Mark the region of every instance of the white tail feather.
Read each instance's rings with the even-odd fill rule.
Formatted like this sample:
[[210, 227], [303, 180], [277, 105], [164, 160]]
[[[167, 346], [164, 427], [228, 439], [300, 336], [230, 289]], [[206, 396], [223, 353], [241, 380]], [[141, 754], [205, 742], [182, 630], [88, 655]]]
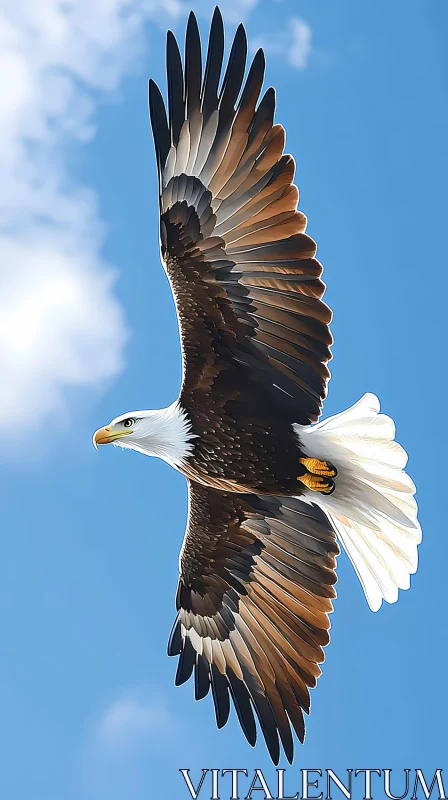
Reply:
[[392, 419], [381, 413], [378, 398], [372, 394], [365, 394], [355, 405], [343, 412], [311, 426], [294, 425], [306, 455], [331, 462], [338, 470], [333, 495], [324, 495], [308, 490], [305, 498], [319, 505], [331, 520], [337, 534], [353, 565], [361, 583], [369, 606], [374, 611], [379, 609], [383, 599], [392, 604], [398, 599], [398, 590], [410, 588], [410, 575], [416, 572], [418, 560], [417, 546], [421, 540], [421, 531], [417, 518], [417, 505], [414, 498], [415, 487], [410, 477], [403, 471], [407, 461], [407, 453], [394, 439], [395, 427]]

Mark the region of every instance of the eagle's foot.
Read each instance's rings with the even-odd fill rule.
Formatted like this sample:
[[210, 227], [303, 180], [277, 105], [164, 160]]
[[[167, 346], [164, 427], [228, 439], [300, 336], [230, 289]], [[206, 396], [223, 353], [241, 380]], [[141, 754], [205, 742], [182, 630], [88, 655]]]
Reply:
[[337, 475], [337, 471], [333, 465], [329, 462], [320, 460], [316, 458], [301, 458], [300, 462], [306, 470], [305, 474], [298, 477], [298, 480], [307, 486], [310, 490], [327, 494], [331, 494], [335, 488], [335, 484], [332, 479]]
[[299, 459], [300, 463], [306, 468], [307, 472], [315, 475], [333, 478], [337, 475], [337, 470], [329, 461], [322, 461], [316, 458], [307, 457]]

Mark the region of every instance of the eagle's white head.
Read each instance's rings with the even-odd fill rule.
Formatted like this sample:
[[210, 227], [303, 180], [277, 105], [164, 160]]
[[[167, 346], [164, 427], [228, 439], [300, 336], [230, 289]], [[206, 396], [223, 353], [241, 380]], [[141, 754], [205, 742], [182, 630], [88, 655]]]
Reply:
[[93, 443], [96, 449], [101, 445], [112, 443], [121, 447], [135, 450], [146, 455], [160, 457], [176, 469], [180, 469], [184, 464], [193, 447], [192, 441], [195, 437], [189, 420], [186, 413], [177, 401], [168, 408], [159, 410], [145, 410], [125, 413], [114, 419], [106, 426], [97, 430], [93, 437]]

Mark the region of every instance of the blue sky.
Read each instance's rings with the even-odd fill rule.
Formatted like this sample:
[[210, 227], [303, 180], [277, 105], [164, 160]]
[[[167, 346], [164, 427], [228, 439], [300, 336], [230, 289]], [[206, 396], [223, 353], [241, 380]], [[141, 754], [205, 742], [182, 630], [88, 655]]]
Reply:
[[[177, 769], [188, 766], [197, 778], [202, 767], [257, 767], [273, 775], [262, 741], [254, 751], [247, 745], [233, 716], [224, 731], [216, 731], [210, 697], [196, 705], [191, 684], [174, 689], [175, 661], [166, 657], [166, 644], [173, 618], [178, 556], [186, 519], [185, 480], [162, 462], [112, 448], [93, 451], [92, 431], [126, 409], [168, 406], [177, 396], [180, 378], [180, 354], [174, 305], [158, 256], [156, 174], [146, 106], [146, 78], [164, 82], [164, 30], [169, 24], [182, 39], [188, 7], [174, 0], [161, 12], [158, 2], [108, 0], [97, 12], [80, 0], [75, 20], [54, 0], [48, 0], [34, 41], [26, 37], [34, 8], [7, 2], [5, 33], [12, 77], [2, 94], [6, 127], [0, 158], [7, 188], [1, 207], [0, 253], [5, 275], [0, 310], [10, 340], [0, 346], [3, 394], [1, 612], [2, 632], [0, 762], [0, 797], [10, 800], [134, 800], [157, 797], [189, 797]], [[224, 4], [230, 32], [241, 13], [252, 42], [267, 44], [267, 82], [277, 86], [277, 118], [287, 129], [287, 149], [295, 155], [302, 204], [325, 267], [326, 299], [334, 311], [334, 357], [326, 415], [348, 407], [366, 391], [374, 391], [397, 424], [397, 437], [410, 454], [409, 469], [417, 485], [423, 535], [419, 571], [397, 604], [371, 614], [347, 557], [339, 557], [338, 597], [332, 619], [332, 640], [308, 721], [306, 745], [297, 747], [295, 765], [286, 772], [297, 791], [300, 767], [406, 767], [443, 768], [448, 694], [443, 672], [446, 661], [445, 471], [446, 209], [447, 162], [448, 8], [444, 0], [362, 3], [351, 0], [250, 0]], [[213, 4], [193, 2], [205, 34]]]

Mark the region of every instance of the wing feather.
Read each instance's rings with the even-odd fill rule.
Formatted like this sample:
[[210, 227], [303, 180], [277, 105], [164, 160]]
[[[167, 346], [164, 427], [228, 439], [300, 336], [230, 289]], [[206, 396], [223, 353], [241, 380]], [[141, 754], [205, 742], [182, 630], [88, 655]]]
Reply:
[[330, 374], [326, 365], [331, 356], [330, 311], [321, 300], [325, 287], [321, 279], [322, 267], [316, 259], [316, 243], [305, 233], [307, 218], [297, 209], [298, 191], [293, 183], [295, 166], [293, 158], [283, 153], [286, 135], [282, 126], [274, 123], [275, 93], [271, 87], [261, 96], [265, 67], [264, 51], [257, 50], [244, 80], [248, 43], [242, 24], [236, 32], [220, 86], [224, 48], [224, 27], [218, 8], [213, 14], [203, 78], [201, 62], [201, 45], [196, 17], [191, 12], [187, 27], [184, 65], [173, 33], [167, 35], [168, 116], [159, 89], [150, 81], [149, 100], [159, 174], [162, 254], [175, 296], [180, 323], [184, 364], [184, 394], [212, 385], [210, 375], [223, 369], [225, 350], [227, 364], [238, 370], [243, 365], [254, 386], [260, 382], [276, 401], [296, 409], [294, 421], [304, 425], [318, 419]]
[[185, 84], [186, 98], [187, 120], [194, 120], [200, 111], [201, 98], [200, 96], [202, 76], [202, 69], [201, 46], [199, 31], [197, 21], [195, 15], [191, 12], [189, 16], [186, 35], [185, 56]]
[[178, 45], [174, 35], [170, 30], [167, 34], [167, 47], [166, 54], [167, 62], [168, 96], [169, 124], [172, 137], [172, 143], [175, 147], [178, 145], [180, 133], [185, 119], [184, 102], [184, 82], [182, 61]]
[[329, 617], [335, 592], [335, 561], [339, 551], [334, 532], [321, 509], [294, 498], [279, 498], [225, 493], [190, 482], [189, 520], [180, 559], [180, 577], [177, 598], [178, 615], [170, 638], [168, 653], [179, 657], [176, 683], [185, 682], [194, 673], [195, 699], [205, 698], [211, 685], [218, 725], [222, 726], [229, 716], [229, 692], [243, 731], [251, 745], [256, 741], [255, 713], [273, 762], [278, 763], [281, 744], [289, 761], [294, 757], [291, 724], [301, 742], [304, 737], [303, 713], [308, 713], [310, 705], [309, 689], [315, 686], [321, 671], [319, 665], [324, 659], [323, 649], [329, 642]]

